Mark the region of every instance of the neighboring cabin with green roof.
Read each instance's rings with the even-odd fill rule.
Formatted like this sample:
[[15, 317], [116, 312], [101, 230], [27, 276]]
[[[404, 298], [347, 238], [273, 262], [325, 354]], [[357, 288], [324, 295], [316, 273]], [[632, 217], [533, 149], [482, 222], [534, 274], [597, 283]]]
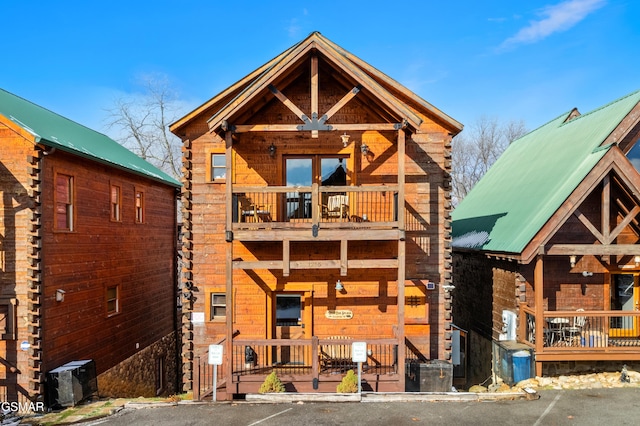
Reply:
[[[452, 234], [454, 253], [454, 318], [456, 325], [470, 332], [477, 349], [483, 346], [491, 353], [490, 345], [530, 350], [534, 356], [535, 374], [540, 375], [565, 370], [590, 369], [595, 361], [636, 362], [640, 360], [640, 317], [635, 307], [640, 299], [638, 276], [640, 272], [640, 177], [637, 168], [640, 164], [640, 90], [586, 114], [581, 114], [574, 108], [512, 143], [504, 153], [453, 212]], [[481, 377], [492, 369], [489, 360], [477, 357], [469, 360], [471, 376]], [[504, 326], [503, 317], [513, 326]]]
[[180, 183], [106, 136], [10, 93], [0, 89], [0, 275], [0, 355], [5, 366], [0, 391], [8, 402], [47, 395], [52, 405], [69, 403], [51, 392], [55, 386], [47, 377], [48, 372], [71, 361], [94, 360], [100, 396], [155, 396], [158, 392], [170, 394], [177, 391], [176, 346], [176, 203]]

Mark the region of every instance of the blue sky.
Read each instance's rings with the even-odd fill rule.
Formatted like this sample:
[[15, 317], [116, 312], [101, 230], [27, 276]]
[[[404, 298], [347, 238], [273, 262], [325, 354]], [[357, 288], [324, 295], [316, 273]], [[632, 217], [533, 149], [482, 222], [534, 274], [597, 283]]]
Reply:
[[401, 83], [444, 112], [469, 127], [482, 116], [495, 117], [501, 121], [523, 120], [530, 130], [577, 106], [583, 113], [639, 89], [640, 3], [635, 0], [463, 1], [346, 1], [302, 2], [166, 0], [146, 1], [32, 1], [10, 1], [2, 5], [0, 87], [96, 130], [106, 131], [106, 110], [113, 107], [117, 98], [138, 92], [140, 76], [151, 74], [165, 75], [181, 100], [185, 114], [315, 30]]

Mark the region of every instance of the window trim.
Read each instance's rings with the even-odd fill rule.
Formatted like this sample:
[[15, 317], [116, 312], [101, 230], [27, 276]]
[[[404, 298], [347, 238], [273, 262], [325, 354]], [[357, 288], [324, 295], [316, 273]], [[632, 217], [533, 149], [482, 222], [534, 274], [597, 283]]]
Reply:
[[[145, 223], [146, 214], [145, 209], [145, 191], [138, 188], [134, 188], [134, 222], [137, 224], [141, 224]], [[140, 198], [141, 204], [138, 208], [138, 196], [140, 193]]]
[[[54, 174], [54, 219], [53, 228], [55, 232], [74, 232], [76, 224], [75, 204], [76, 200], [75, 177], [73, 174], [62, 171], [56, 171]], [[66, 221], [68, 226], [64, 228], [58, 227], [59, 220], [58, 219], [58, 198], [59, 200], [58, 191], [58, 180], [62, 175], [69, 179], [67, 181], [69, 184], [68, 195], [69, 199], [65, 206]]]
[[[117, 315], [121, 312], [121, 298], [120, 283], [115, 285], [109, 285], [105, 286], [105, 312], [107, 317], [111, 317]], [[115, 310], [111, 311], [109, 309], [109, 302], [115, 299]], [[111, 299], [109, 297], [109, 290], [114, 289], [116, 290], [115, 298]]]
[[[224, 167], [226, 169], [227, 166], [226, 161], [226, 153], [219, 149], [215, 149], [207, 152], [206, 162], [207, 160], [206, 178], [208, 183], [215, 183], [217, 184], [226, 183], [227, 179], [226, 172], [225, 170], [225, 177], [216, 179], [214, 179], [214, 165], [213, 156], [220, 156], [224, 158], [224, 166], [218, 166], [215, 168], [220, 168]], [[231, 169], [233, 170], [233, 166]]]
[[[109, 196], [110, 210], [110, 220], [113, 222], [122, 222], [122, 186], [115, 183], [111, 183], [110, 186]], [[117, 199], [115, 205], [113, 198], [113, 192], [114, 188], [117, 189]]]
[[[226, 297], [226, 291], [212, 291], [207, 291], [208, 302], [206, 306], [206, 317], [209, 322], [222, 322], [226, 321], [227, 306]], [[225, 311], [225, 316], [214, 316], [214, 307], [224, 307]], [[214, 296], [222, 296], [224, 299], [224, 304], [220, 303], [214, 304]]]

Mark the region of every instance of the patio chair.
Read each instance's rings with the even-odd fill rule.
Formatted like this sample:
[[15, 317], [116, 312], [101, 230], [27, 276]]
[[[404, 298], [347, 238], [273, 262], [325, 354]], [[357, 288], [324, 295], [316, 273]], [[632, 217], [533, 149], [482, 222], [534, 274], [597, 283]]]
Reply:
[[348, 195], [332, 195], [327, 197], [327, 204], [322, 206], [322, 217], [325, 218], [340, 218], [340, 219], [349, 217], [349, 202]]
[[243, 222], [250, 222], [248, 221], [257, 222], [261, 221], [264, 222], [272, 222], [271, 213], [271, 206], [268, 204], [257, 204], [252, 202], [250, 198], [243, 197], [239, 199], [240, 203], [240, 207], [242, 219]]
[[[564, 339], [568, 341], [569, 343], [573, 343], [576, 338], [581, 334], [584, 327], [586, 323], [586, 316], [574, 316], [572, 323], [568, 326], [563, 328]], [[576, 312], [584, 312], [584, 309], [579, 308]]]

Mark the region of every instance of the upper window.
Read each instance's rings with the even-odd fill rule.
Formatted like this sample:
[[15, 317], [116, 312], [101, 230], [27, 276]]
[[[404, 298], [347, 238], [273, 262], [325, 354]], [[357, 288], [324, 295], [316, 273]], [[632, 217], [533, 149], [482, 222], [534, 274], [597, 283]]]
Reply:
[[138, 223], [143, 223], [144, 221], [144, 192], [136, 190], [135, 193], [135, 222]]
[[636, 141], [633, 147], [628, 151], [626, 155], [627, 157], [636, 169], [640, 172], [640, 141]]
[[225, 154], [211, 154], [211, 181], [221, 181], [226, 179], [226, 158]]
[[111, 220], [116, 221], [121, 221], [121, 190], [119, 186], [113, 185], [111, 187], [111, 201], [110, 199], [111, 207]]
[[74, 226], [73, 219], [73, 207], [74, 203], [73, 194], [73, 177], [65, 174], [56, 174], [55, 213], [55, 225], [57, 230], [72, 231]]

